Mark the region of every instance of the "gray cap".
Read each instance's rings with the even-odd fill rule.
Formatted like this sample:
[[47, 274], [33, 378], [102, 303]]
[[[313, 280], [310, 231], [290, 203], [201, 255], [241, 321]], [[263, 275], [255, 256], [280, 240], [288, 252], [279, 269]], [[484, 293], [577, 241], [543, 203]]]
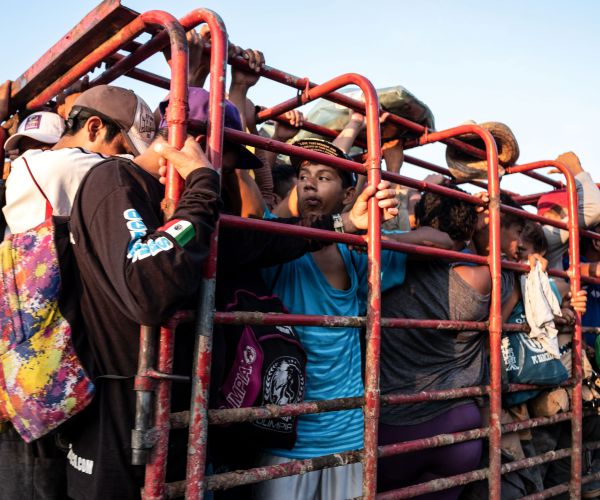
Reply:
[[136, 95], [133, 91], [114, 86], [104, 85], [98, 85], [82, 93], [76, 100], [70, 113], [70, 117], [77, 113], [80, 108], [97, 113], [100, 118], [108, 119], [119, 127], [126, 141], [136, 155], [144, 152], [153, 140], [155, 133], [155, 125], [153, 113], [143, 99]]

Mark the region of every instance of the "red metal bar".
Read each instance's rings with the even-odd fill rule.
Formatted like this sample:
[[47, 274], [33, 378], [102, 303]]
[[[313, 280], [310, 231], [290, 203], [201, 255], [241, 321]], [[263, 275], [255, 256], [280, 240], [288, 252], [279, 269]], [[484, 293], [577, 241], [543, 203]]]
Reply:
[[[185, 32], [174, 17], [162, 11], [150, 11], [141, 15], [123, 30], [127, 36], [133, 36], [135, 30], [142, 31], [147, 25], [156, 24], [163, 26], [165, 35], [169, 38], [172, 54], [172, 69], [171, 93], [173, 97], [168, 110], [169, 143], [179, 149], [183, 146], [186, 135], [187, 75], [188, 65], [188, 52]], [[170, 386], [171, 381], [167, 379], [154, 380], [157, 387], [156, 397], [154, 434], [157, 438], [146, 466], [145, 483], [143, 493], [145, 499], [156, 500], [163, 498], [166, 473], [168, 441], [169, 437]], [[159, 335], [159, 356], [157, 362], [159, 372], [170, 373], [172, 368], [174, 328], [161, 328]], [[140, 355], [138, 372], [153, 368], [154, 362], [154, 350], [142, 349]], [[166, 188], [167, 197], [174, 196], [177, 188], [170, 179]], [[141, 326], [140, 343], [144, 342], [150, 327]], [[107, 42], [104, 50], [115, 49], [111, 44], [118, 38], [118, 34]], [[138, 406], [136, 413], [142, 414], [149, 409]], [[146, 393], [138, 393], [139, 403]], [[172, 166], [168, 165], [169, 172], [175, 171]], [[143, 373], [140, 377], [148, 377], [147, 373]], [[68, 78], [66, 74], [63, 78]]]
[[119, 0], [104, 0], [91, 11], [73, 28], [55, 44], [42, 55], [35, 63], [13, 82], [11, 90], [10, 112], [14, 112], [21, 108], [28, 101], [54, 81], [56, 76], [68, 71], [71, 67], [89, 54], [90, 48], [97, 47], [123, 27], [137, 17], [138, 13], [121, 5]]
[[[404, 161], [421, 167], [434, 172], [453, 178], [453, 176], [447, 168], [441, 167], [408, 155], [404, 155]], [[305, 121], [300, 128], [309, 132], [317, 134], [330, 139], [335, 139], [340, 132], [309, 122]], [[487, 185], [486, 183], [474, 180], [475, 181], [469, 181], [468, 183], [487, 190]], [[355, 146], [366, 149], [366, 143], [357, 138], [354, 144]], [[279, 115], [273, 119], [280, 123], [288, 123], [284, 116]], [[513, 194], [506, 191], [502, 191], [509, 194]]]
[[[320, 153], [303, 149], [293, 145], [231, 129], [225, 128], [225, 136], [228, 140], [291, 156], [295, 156], [346, 170], [350, 170], [365, 175], [365, 167], [359, 163], [334, 157]], [[478, 205], [483, 205], [481, 199], [472, 195], [434, 184], [386, 171], [382, 171], [381, 175], [383, 179], [419, 190], [423, 190], [458, 199]], [[568, 231], [568, 225], [564, 222], [542, 217], [524, 210], [501, 204], [502, 211], [515, 213], [527, 219], [533, 220]], [[600, 239], [600, 234], [585, 230], [580, 230], [580, 234], [595, 239]], [[429, 133], [430, 136], [444, 132]]]
[[[261, 76], [302, 91], [302, 94], [279, 105], [261, 111], [257, 116], [258, 123], [275, 117], [308, 102], [314, 99], [309, 97], [311, 91], [318, 85], [305, 78], [299, 78], [295, 76], [265, 65], [260, 71]], [[128, 72], [141, 62], [164, 47], [166, 40], [159, 34], [134, 52], [117, 63], [93, 81], [92, 84], [107, 83]], [[321, 97], [366, 114], [366, 107], [364, 103], [337, 92], [332, 92]], [[397, 115], [388, 113], [385, 120], [407, 129], [425, 135], [429, 132], [425, 127]], [[441, 141], [481, 158], [485, 158], [487, 153], [477, 148], [453, 138], [448, 138]], [[194, 11], [180, 19], [181, 25], [187, 30], [191, 29], [198, 24]], [[562, 187], [560, 183], [536, 173], [529, 172], [525, 174], [556, 187]], [[239, 56], [229, 59], [230, 64], [239, 68], [248, 69], [248, 62]]]
[[[170, 89], [170, 81], [169, 79], [151, 72], [137, 68], [133, 68], [126, 74], [124, 76], [168, 90]], [[126, 56], [116, 53], [110, 56], [105, 62], [110, 69], [113, 65], [126, 57]]]
[[463, 125], [455, 128], [440, 132], [432, 132], [419, 138], [419, 144], [425, 144], [444, 140], [467, 133], [476, 134], [481, 138], [485, 145], [487, 156], [488, 178], [489, 212], [489, 250], [488, 263], [492, 280], [492, 286], [489, 321], [490, 365], [490, 389], [489, 398], [490, 402], [489, 441], [489, 496], [491, 500], [500, 500], [501, 458], [501, 428], [500, 424], [501, 402], [501, 339], [502, 327], [501, 304], [501, 251], [500, 228], [500, 195], [498, 171], [498, 162], [496, 144], [492, 136], [487, 130], [475, 125]]
[[[379, 411], [379, 363], [381, 307], [380, 284], [381, 278], [380, 263], [381, 240], [380, 223], [381, 212], [377, 205], [376, 198], [369, 200], [369, 219], [367, 235], [368, 273], [367, 344], [366, 352], [364, 426], [363, 485], [363, 499], [368, 500], [373, 499], [376, 491], [377, 445], [377, 435]], [[309, 91], [305, 91], [305, 102], [322, 97], [349, 84], [355, 84], [364, 92], [367, 129], [368, 158], [366, 167], [369, 185], [377, 186], [380, 181], [381, 156], [379, 120], [379, 105], [376, 91], [372, 83], [361, 75], [351, 73], [340, 76], [320, 85], [314, 87]]]
[[243, 471], [237, 471], [221, 474], [211, 476], [207, 478], [207, 489], [212, 490], [219, 490], [235, 486], [260, 482], [267, 478], [272, 479], [294, 475], [303, 474], [312, 471], [352, 464], [361, 461], [363, 453], [362, 451], [350, 451], [304, 460], [295, 460], [281, 464], [250, 469]]
[[[330, 231], [310, 228], [257, 219], [246, 219], [229, 215], [221, 215], [220, 222], [228, 227], [235, 228], [251, 228], [258, 231], [268, 232], [272, 231], [281, 234], [293, 235], [310, 239], [344, 243], [357, 246], [366, 246], [365, 237], [351, 234], [341, 234]], [[407, 253], [419, 253], [420, 255], [457, 261], [471, 262], [482, 265], [486, 265], [486, 258], [482, 256], [437, 248], [409, 244], [385, 240], [381, 242], [383, 248]], [[528, 272], [530, 266], [510, 261], [502, 261], [502, 267], [515, 271]], [[548, 270], [550, 275], [568, 279], [569, 275], [565, 272], [556, 270]], [[581, 278], [585, 283], [600, 284], [600, 278]]]
[[[208, 420], [207, 414], [212, 350], [213, 318], [215, 310], [215, 286], [217, 259], [217, 241], [219, 228], [218, 223], [211, 238], [211, 251], [204, 267], [198, 311], [190, 415], [190, 425], [188, 441], [188, 454], [185, 495], [187, 500], [201, 500], [204, 494], [205, 486], [206, 448]], [[216, 170], [220, 171], [222, 164], [225, 86], [228, 43], [226, 28], [221, 18], [215, 13], [207, 9], [196, 9], [185, 17], [195, 26], [203, 22], [207, 23], [211, 36], [210, 100], [207, 148], [208, 158]]]
[[[392, 444], [379, 447], [379, 458], [383, 458], [402, 454], [451, 445], [467, 441], [482, 439], [488, 437], [489, 433], [489, 428], [481, 428], [449, 434], [442, 434], [430, 437]], [[501, 425], [503, 433], [510, 433], [522, 430], [529, 429], [546, 425], [551, 425], [570, 419], [570, 413], [565, 414], [558, 414], [552, 417], [546, 417], [517, 422]]]
[[26, 104], [26, 109], [35, 109], [44, 105], [62, 90], [68, 87], [80, 78], [92, 70], [111, 54], [117, 50], [125, 43], [133, 39], [144, 31], [145, 23], [141, 16], [139, 16], [106, 41], [98, 46], [83, 59], [75, 64], [60, 77], [48, 86]]
[[[150, 500], [160, 500], [164, 497], [170, 426], [170, 410], [171, 380], [155, 379], [156, 389], [156, 396], [154, 416], [154, 430], [156, 441], [152, 449], [149, 460], [146, 466], [145, 482], [143, 492], [143, 498]], [[174, 327], [164, 328], [160, 328], [159, 341], [158, 370], [163, 373], [171, 373], [173, 366], [174, 338]]]
[[[582, 365], [581, 354], [582, 346], [581, 315], [576, 312], [576, 321], [574, 327], [572, 373], [576, 380], [571, 394], [572, 422], [572, 440], [570, 498], [578, 498], [581, 490], [582, 446], [582, 418], [583, 414], [582, 401]], [[571, 293], [574, 297], [580, 289], [581, 279], [580, 275], [579, 232], [577, 191], [574, 177], [570, 170], [560, 162], [554, 161], [541, 161], [508, 169], [512, 173], [518, 173], [544, 167], [554, 167], [561, 171], [566, 180], [568, 197], [568, 214], [569, 244], [568, 248], [570, 263], [568, 272], [570, 279]]]

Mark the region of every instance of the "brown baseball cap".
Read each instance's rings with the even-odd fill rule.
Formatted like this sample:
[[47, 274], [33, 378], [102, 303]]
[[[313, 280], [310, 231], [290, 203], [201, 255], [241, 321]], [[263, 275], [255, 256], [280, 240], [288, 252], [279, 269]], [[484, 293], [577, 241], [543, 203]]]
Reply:
[[82, 93], [76, 100], [68, 118], [73, 118], [82, 110], [97, 114], [100, 118], [109, 120], [119, 127], [126, 141], [136, 155], [144, 152], [153, 140], [155, 133], [155, 124], [153, 114], [146, 102], [130, 90], [119, 87], [107, 85], [98, 85]]

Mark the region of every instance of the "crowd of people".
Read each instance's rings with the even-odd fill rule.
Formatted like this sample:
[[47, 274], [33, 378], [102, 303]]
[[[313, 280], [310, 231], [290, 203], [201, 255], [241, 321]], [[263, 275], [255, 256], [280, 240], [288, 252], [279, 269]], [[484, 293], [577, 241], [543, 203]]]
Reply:
[[[132, 91], [105, 84], [60, 96], [56, 106], [13, 118], [13, 133], [4, 146], [10, 158], [4, 203], [5, 238], [33, 230], [49, 218], [68, 217], [68, 231], [55, 233], [62, 279], [61, 311], [71, 326], [77, 357], [95, 387], [93, 399], [85, 409], [39, 439], [27, 444], [9, 423], [0, 434], [0, 499], [140, 499], [144, 468], [131, 463], [131, 431], [135, 425], [135, 379], [140, 348], [139, 325], [161, 326], [179, 309], [194, 308], [201, 281], [201, 272], [220, 213], [347, 233], [365, 233], [369, 202], [374, 196], [381, 207], [384, 239], [486, 256], [489, 252], [489, 218], [487, 194], [480, 194], [483, 206], [428, 192], [403, 192], [386, 180], [374, 187], [353, 172], [291, 156], [289, 165], [273, 153], [225, 141], [221, 173], [214, 170], [202, 148], [208, 125], [209, 93], [202, 88], [210, 66], [201, 55], [202, 34], [190, 32], [189, 136], [180, 151], [167, 143], [168, 96], [154, 111]], [[216, 306], [221, 312], [239, 301], [240, 289], [258, 297], [277, 296], [283, 313], [364, 317], [367, 307], [367, 256], [361, 249], [321, 241], [223, 226], [219, 231]], [[515, 212], [501, 213], [501, 251], [504, 260], [531, 264], [530, 277], [504, 269], [501, 276], [503, 322], [528, 323], [532, 315], [554, 299], [559, 309], [541, 326], [539, 345], [553, 345], [557, 332], [572, 332], [575, 311], [583, 314], [583, 325], [599, 325], [600, 293], [594, 285], [572, 297], [567, 281], [547, 276], [546, 269], [565, 269], [569, 232], [528, 220]], [[383, 249], [381, 260], [382, 317], [486, 322], [489, 314], [492, 279], [488, 267], [468, 260], [452, 262]], [[441, 330], [433, 328], [383, 328], [381, 335], [381, 394], [404, 394], [487, 385], [489, 344], [486, 332]], [[293, 336], [297, 357], [279, 357], [258, 377], [263, 402], [287, 403], [363, 396], [364, 332], [358, 327], [297, 326], [282, 334]], [[252, 441], [244, 428], [213, 429], [209, 439], [208, 472], [279, 464], [363, 448], [363, 412], [357, 409], [289, 417], [280, 427], [263, 425], [271, 438], [281, 429], [293, 430], [291, 440]], [[488, 411], [486, 398], [462, 398], [381, 407], [378, 442], [383, 445], [484, 427]], [[466, 472], [485, 466], [484, 440], [475, 440], [379, 459], [378, 490], [385, 491]], [[361, 462], [262, 482], [214, 495], [223, 498], [343, 500], [362, 496]], [[226, 127], [257, 134], [256, 111], [247, 91], [257, 83], [264, 58], [261, 52], [230, 47], [231, 52], [248, 60], [249, 70], [232, 69], [232, 80], [224, 110]], [[294, 139], [305, 118], [296, 110], [274, 126], [273, 139], [345, 160], [365, 126], [362, 114], [352, 113], [336, 140]], [[251, 329], [234, 336], [223, 326], [215, 328], [210, 399], [212, 408], [230, 407], [238, 381], [227, 381], [245, 334], [263, 342]], [[502, 459], [514, 460], [569, 445], [569, 422], [534, 430], [521, 435], [507, 434]], [[503, 478], [503, 498], [517, 498], [568, 480], [568, 458]], [[600, 191], [572, 152], [559, 156], [577, 182], [580, 225], [595, 231], [600, 228]], [[185, 479], [187, 435], [180, 429], [171, 431], [167, 477], [169, 481]], [[182, 324], [175, 339], [174, 374], [192, 374], [193, 325]], [[166, 223], [160, 211], [169, 161], [186, 183], [178, 205]], [[566, 193], [557, 190], [539, 198], [537, 215], [560, 221], [568, 220]], [[600, 277], [600, 241], [582, 238], [582, 275]], [[540, 397], [549, 395], [534, 391], [530, 399], [504, 404], [503, 422], [528, 419]], [[485, 498], [485, 486], [458, 486], [421, 497], [434, 499]], [[402, 165], [402, 141], [393, 136], [382, 147], [387, 170], [398, 172]], [[190, 386], [174, 384], [171, 407], [175, 411], [189, 408]], [[582, 423], [586, 440], [599, 440], [598, 416], [587, 416]], [[435, 175], [425, 180], [461, 191], [451, 178]], [[595, 335], [586, 336], [586, 352], [595, 367]], [[600, 470], [600, 459], [589, 453], [585, 472]], [[256, 358], [256, 347], [241, 352], [250, 365]], [[502, 204], [521, 208], [509, 195], [502, 194]], [[587, 499], [600, 493], [586, 484]]]

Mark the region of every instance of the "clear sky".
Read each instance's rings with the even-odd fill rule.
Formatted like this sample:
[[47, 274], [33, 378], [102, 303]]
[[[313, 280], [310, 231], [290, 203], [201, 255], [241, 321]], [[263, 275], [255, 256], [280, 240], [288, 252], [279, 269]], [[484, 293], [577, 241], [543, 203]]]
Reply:
[[[358, 72], [368, 77], [378, 87], [401, 84], [428, 104], [434, 113], [438, 131], [467, 121], [503, 121], [510, 126], [518, 139], [521, 151], [520, 163], [554, 158], [563, 151], [573, 150], [578, 154], [584, 167], [600, 182], [600, 144], [596, 137], [596, 120], [600, 112], [600, 36], [598, 29], [600, 2], [593, 0], [562, 1], [554, 0], [506, 0], [502, 2], [464, 0], [376, 1], [337, 0], [292, 2], [281, 0], [255, 1], [228, 0], [197, 2], [188, 1], [130, 0], [123, 3], [138, 11], [164, 9], [179, 17], [195, 8], [204, 7], [215, 10], [224, 20], [232, 43], [263, 50], [268, 64], [299, 76], [307, 76], [318, 83], [345, 72]], [[88, 0], [51, 2], [38, 0], [29, 0], [3, 9], [3, 48], [0, 52], [0, 79], [15, 79], [32, 63], [98, 3]], [[271, 105], [296, 95], [292, 89], [262, 79], [249, 95], [258, 105]], [[153, 108], [164, 92], [123, 77], [118, 83], [138, 91]], [[524, 193], [541, 191], [545, 187], [520, 175], [503, 180], [503, 187]], [[411, 151], [413, 155], [444, 165], [444, 146], [436, 145]], [[156, 56], [142, 67], [167, 75], [166, 64]], [[423, 170], [408, 167], [405, 173], [421, 178], [426, 174]]]

